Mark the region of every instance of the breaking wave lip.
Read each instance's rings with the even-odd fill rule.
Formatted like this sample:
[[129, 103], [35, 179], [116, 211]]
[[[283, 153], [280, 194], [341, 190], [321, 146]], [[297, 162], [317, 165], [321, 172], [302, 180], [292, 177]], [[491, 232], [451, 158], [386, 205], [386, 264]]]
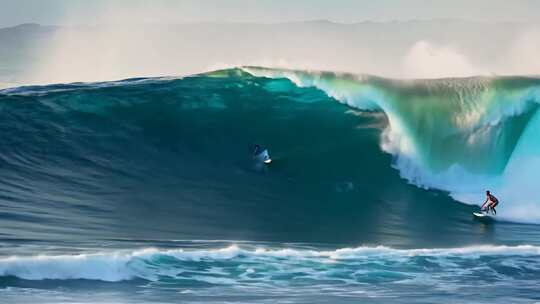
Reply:
[[[326, 250], [283, 248], [245, 247], [231, 246], [214, 249], [178, 249], [162, 250], [155, 248], [148, 248], [132, 251], [118, 251], [71, 255], [16, 256], [0, 258], [0, 277], [12, 276], [27, 280], [96, 280], [108, 282], [115, 282], [139, 279], [157, 281], [164, 276], [183, 278], [183, 263], [205, 263], [212, 266], [212, 263], [232, 263], [232, 268], [241, 268], [244, 263], [247, 274], [255, 272], [256, 268], [274, 264], [291, 263], [293, 268], [304, 269], [318, 265], [332, 265], [336, 263], [354, 264], [359, 261], [380, 263], [391, 262], [409, 263], [406, 260], [418, 257], [430, 258], [435, 261], [439, 259], [441, 264], [448, 264], [447, 258], [451, 258], [454, 263], [458, 260], [477, 260], [483, 257], [532, 257], [540, 259], [540, 246], [526, 245], [509, 246], [503, 245], [487, 245], [453, 248], [413, 249], [396, 249], [384, 246], [368, 247], [344, 248], [333, 250]], [[196, 277], [215, 275], [215, 267], [207, 267], [206, 273], [198, 273]], [[540, 265], [531, 265], [540, 269]]]
[[[534, 196], [535, 188], [530, 181], [539, 179], [536, 172], [540, 172], [540, 148], [536, 134], [540, 126], [540, 78], [529, 76], [477, 77], [419, 80], [395, 80], [366, 75], [343, 74], [332, 72], [304, 71], [258, 67], [241, 67], [244, 71], [257, 77], [287, 78], [299, 87], [316, 87], [341, 103], [360, 110], [384, 112], [388, 119], [388, 124], [381, 139], [381, 149], [394, 156], [393, 167], [399, 170], [401, 177], [415, 185], [424, 188], [433, 188], [448, 191], [453, 198], [466, 204], [478, 204], [485, 189], [492, 189], [503, 202], [499, 207], [501, 211], [499, 217], [504, 220], [531, 223], [540, 223], [540, 206], [531, 200]], [[526, 174], [518, 168], [528, 168], [533, 174]]]

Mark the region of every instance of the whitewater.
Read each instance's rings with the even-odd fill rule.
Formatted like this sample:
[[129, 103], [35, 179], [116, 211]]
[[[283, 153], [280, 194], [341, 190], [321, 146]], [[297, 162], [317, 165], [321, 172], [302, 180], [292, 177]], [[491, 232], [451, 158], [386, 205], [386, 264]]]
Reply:
[[[321, 250], [291, 247], [282, 249], [261, 247], [255, 244], [245, 243], [241, 247], [235, 244], [227, 247], [214, 249], [176, 249], [162, 250], [151, 248], [133, 251], [119, 251], [84, 254], [64, 255], [44, 255], [29, 257], [13, 256], [0, 259], [0, 275], [5, 276], [14, 276], [29, 280], [43, 280], [48, 279], [65, 280], [76, 279], [99, 280], [109, 282], [140, 279], [156, 282], [169, 277], [179, 279], [189, 279], [185, 275], [192, 266], [181, 264], [208, 264], [192, 274], [200, 274], [192, 279], [211, 283], [223, 274], [223, 281], [227, 286], [239, 283], [253, 275], [253, 279], [273, 283], [271, 279], [273, 275], [281, 274], [300, 277], [305, 275], [317, 279], [332, 279], [335, 274], [332, 269], [340, 270], [342, 275], [353, 276], [358, 274], [378, 276], [379, 267], [369, 268], [374, 263], [384, 267], [388, 263], [389, 272], [393, 268], [391, 264], [398, 262], [413, 267], [429, 258], [434, 270], [450, 265], [446, 272], [460, 272], [464, 263], [480, 260], [476, 268], [489, 267], [497, 268], [489, 259], [500, 259], [506, 257], [515, 257], [512, 267], [533, 271], [540, 269], [538, 263], [530, 263], [528, 259], [537, 260], [540, 253], [540, 247], [528, 245], [510, 246], [476, 246], [457, 248], [415, 249], [393, 249], [385, 246], [369, 247], [343, 248], [332, 250]], [[397, 280], [407, 277], [407, 272], [395, 272]], [[364, 271], [355, 270], [347, 265], [359, 267], [365, 264]], [[410, 272], [411, 276], [420, 275], [416, 272]], [[320, 272], [318, 268], [329, 268]]]
[[[242, 67], [176, 78], [139, 78], [97, 83], [78, 83], [20, 87], [0, 90], [0, 296], [8, 303], [42, 302], [47, 303], [277, 303], [424, 303], [445, 302], [451, 296], [454, 303], [533, 303], [539, 301], [540, 262], [540, 207], [534, 196], [540, 165], [540, 111], [540, 79], [535, 77], [480, 77], [422, 80], [398, 80], [366, 75], [253, 67]], [[490, 189], [501, 200], [496, 221], [475, 221], [471, 213], [478, 210], [485, 190]], [[269, 147], [274, 162], [263, 168], [252, 163], [251, 153], [254, 143]]]
[[[537, 283], [540, 278], [540, 246], [483, 246], [443, 249], [394, 249], [382, 246], [372, 247], [342, 248], [335, 250], [319, 250], [305, 247], [271, 248], [249, 243], [213, 249], [177, 249], [161, 250], [150, 248], [134, 251], [121, 251], [71, 255], [24, 257], [9, 257], [0, 259], [0, 275], [5, 278], [12, 276], [30, 282], [54, 280], [59, 286], [64, 281], [71, 281], [70, 286], [76, 290], [63, 293], [60, 302], [72, 301], [78, 297], [83, 284], [81, 279], [112, 284], [130, 284], [127, 290], [114, 285], [116, 292], [108, 291], [107, 296], [113, 299], [122, 298], [137, 302], [157, 299], [150, 297], [143, 299], [129, 294], [134, 289], [146, 289], [148, 295], [153, 290], [157, 290], [174, 300], [174, 291], [180, 291], [184, 299], [200, 299], [194, 301], [241, 301], [255, 302], [276, 301], [329, 301], [352, 302], [362, 300], [371, 303], [400, 303], [405, 300], [414, 302], [419, 298], [436, 300], [443, 296], [458, 296], [457, 303], [465, 303], [481, 294], [487, 301], [516, 302], [521, 300], [518, 294], [524, 294], [533, 299], [537, 299]], [[21, 293], [28, 284], [10, 282], [3, 278], [3, 285], [15, 285], [3, 292], [7, 300], [22, 301], [31, 297], [48, 299], [49, 295], [41, 288]], [[321, 291], [320, 295], [312, 295], [314, 286]], [[86, 300], [92, 301], [95, 296], [89, 295]]]

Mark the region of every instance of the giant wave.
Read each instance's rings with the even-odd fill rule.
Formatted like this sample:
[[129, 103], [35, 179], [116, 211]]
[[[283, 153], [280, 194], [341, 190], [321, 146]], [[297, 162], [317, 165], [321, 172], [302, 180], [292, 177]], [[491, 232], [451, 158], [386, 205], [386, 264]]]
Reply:
[[[15, 88], [0, 91], [0, 109], [4, 117], [0, 122], [0, 162], [1, 172], [0, 195], [2, 230], [6, 238], [31, 242], [88, 239], [215, 239], [287, 242], [330, 243], [338, 246], [368, 244], [410, 248], [451, 247], [479, 244], [507, 244], [509, 238], [518, 243], [537, 244], [530, 232], [514, 234], [523, 228], [506, 222], [506, 229], [492, 233], [471, 220], [471, 214], [477, 207], [456, 203], [444, 190], [463, 202], [476, 203], [487, 186], [501, 198], [500, 216], [517, 221], [537, 221], [536, 204], [523, 198], [535, 189], [535, 161], [539, 154], [535, 133], [538, 127], [537, 78], [519, 77], [400, 81], [375, 77], [257, 68], [224, 70], [181, 78], [143, 78], [101, 83], [79, 83]], [[275, 161], [265, 171], [252, 167], [250, 145], [255, 143], [268, 146]]]

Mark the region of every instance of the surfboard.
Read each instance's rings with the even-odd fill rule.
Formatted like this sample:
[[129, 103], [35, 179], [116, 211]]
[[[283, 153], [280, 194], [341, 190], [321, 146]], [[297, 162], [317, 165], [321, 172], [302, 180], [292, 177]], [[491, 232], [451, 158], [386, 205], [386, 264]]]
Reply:
[[471, 213], [476, 217], [479, 218], [492, 218], [495, 216], [493, 215], [485, 213], [477, 212], [476, 212]]

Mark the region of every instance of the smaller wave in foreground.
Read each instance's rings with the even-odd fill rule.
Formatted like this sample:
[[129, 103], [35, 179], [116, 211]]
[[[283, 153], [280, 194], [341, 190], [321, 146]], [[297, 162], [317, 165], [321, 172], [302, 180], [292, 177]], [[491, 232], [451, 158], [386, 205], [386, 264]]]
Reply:
[[298, 281], [299, 285], [306, 284], [340, 285], [375, 284], [385, 282], [401, 282], [430, 277], [430, 284], [447, 282], [453, 280], [527, 280], [540, 280], [540, 247], [531, 245], [511, 246], [481, 246], [441, 249], [395, 249], [381, 246], [371, 247], [345, 248], [325, 251], [289, 248], [279, 249], [232, 245], [217, 249], [185, 250], [181, 249], [165, 250], [151, 248], [134, 251], [121, 251], [74, 255], [10, 257], [0, 259], [0, 277], [15, 277], [26, 280], [94, 280], [113, 282], [141, 279], [153, 282], [201, 283], [215, 285], [255, 285], [260, 284], [279, 285]]

